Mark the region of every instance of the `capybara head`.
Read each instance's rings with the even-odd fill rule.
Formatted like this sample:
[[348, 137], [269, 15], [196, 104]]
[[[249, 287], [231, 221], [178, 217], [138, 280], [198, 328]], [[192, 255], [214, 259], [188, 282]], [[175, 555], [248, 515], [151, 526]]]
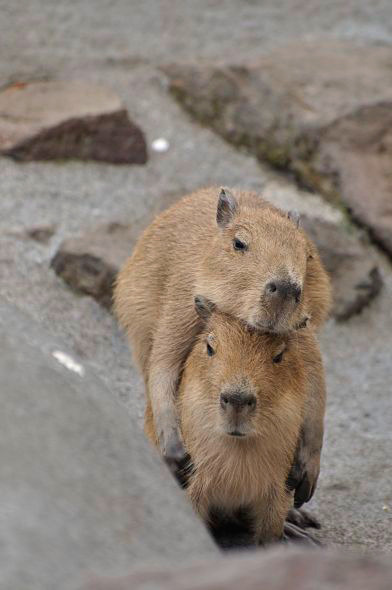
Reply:
[[185, 429], [191, 424], [199, 429], [197, 435], [201, 440], [205, 437], [227, 437], [242, 440], [257, 436], [266, 436], [287, 418], [287, 429], [291, 428], [293, 420], [298, 422], [304, 397], [304, 385], [305, 375], [299, 333], [281, 334], [263, 333], [232, 317], [217, 311], [214, 304], [200, 296], [195, 298], [196, 311], [204, 324], [204, 328], [186, 362], [180, 388], [180, 403], [182, 407], [182, 422]]
[[263, 205], [263, 201], [255, 196], [254, 203], [249, 201], [249, 193], [246, 201], [241, 199], [241, 193], [237, 198], [226, 189], [222, 189], [217, 199], [216, 221], [217, 225], [216, 237], [207, 245], [201, 271], [198, 276], [195, 295], [201, 293], [216, 304], [219, 309], [244, 321], [250, 326], [264, 331], [283, 332], [295, 329], [306, 321], [311, 314], [308, 304], [308, 286], [306, 282], [307, 273], [312, 262], [312, 245], [298, 225], [298, 220], [270, 206]]

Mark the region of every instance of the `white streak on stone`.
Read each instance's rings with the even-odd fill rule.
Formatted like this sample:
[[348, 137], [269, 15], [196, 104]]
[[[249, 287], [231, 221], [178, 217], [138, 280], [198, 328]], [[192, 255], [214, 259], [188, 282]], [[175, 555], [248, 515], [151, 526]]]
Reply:
[[170, 145], [167, 139], [163, 138], [158, 138], [153, 141], [151, 145], [153, 150], [157, 152], [161, 152], [162, 153], [168, 151]]
[[72, 358], [71, 356], [61, 351], [57, 350], [53, 351], [52, 355], [58, 362], [69, 370], [75, 372], [81, 377], [83, 377], [85, 373], [85, 370], [83, 366]]

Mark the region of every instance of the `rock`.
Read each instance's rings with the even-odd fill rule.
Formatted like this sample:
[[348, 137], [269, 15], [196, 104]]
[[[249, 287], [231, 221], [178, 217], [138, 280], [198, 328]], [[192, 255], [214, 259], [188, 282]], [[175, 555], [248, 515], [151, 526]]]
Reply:
[[65, 240], [61, 245], [51, 262], [51, 266], [60, 277], [75, 290], [93, 297], [105, 307], [110, 308], [112, 304], [112, 298], [113, 284], [117, 273], [120, 267], [131, 253], [136, 240], [136, 232], [132, 224], [126, 225], [118, 223], [108, 223], [100, 226], [88, 232], [83, 237]]
[[78, 590], [89, 577], [122, 576], [134, 566], [142, 564], [171, 564], [175, 566], [191, 556], [199, 559], [217, 555], [218, 551], [167, 469], [145, 439], [136, 422], [117, 402], [89, 367], [83, 364], [41, 329], [40, 325], [21, 313], [13, 306], [0, 303], [0, 394], [1, 400], [0, 427], [0, 466], [1, 526], [0, 587], [4, 590], [28, 588], [32, 590]]
[[342, 199], [345, 206], [351, 210], [354, 217], [369, 228], [375, 240], [392, 255], [391, 173], [392, 149], [392, 85], [391, 48], [378, 46], [358, 47], [348, 42], [328, 41], [315, 43], [298, 42], [276, 50], [248, 66], [171, 65], [163, 68], [169, 77], [171, 92], [191, 114], [235, 145], [244, 146], [259, 158], [279, 169], [291, 172], [302, 185], [322, 193], [332, 200]]
[[323, 262], [331, 277], [334, 301], [333, 306], [333, 315], [338, 320], [343, 321], [360, 312], [379, 294], [383, 283], [380, 272], [374, 257], [371, 252], [360, 240], [357, 235], [341, 224], [335, 224], [307, 216], [301, 216], [301, 224], [303, 228], [317, 245]]
[[147, 160], [147, 149], [143, 133], [129, 118], [125, 107], [114, 93], [106, 88], [82, 82], [35, 82], [14, 84], [0, 92], [0, 153], [21, 161], [67, 159], [95, 160], [119, 164], [144, 164]]
[[312, 158], [312, 167], [318, 176], [335, 179], [334, 185], [354, 219], [369, 229], [373, 240], [392, 256], [392, 126], [392, 101], [372, 106], [364, 106], [352, 114], [335, 121], [325, 132], [323, 139]]
[[262, 552], [253, 552], [247, 555], [216, 559], [191, 565], [182, 564], [174, 570], [170, 568], [160, 568], [140, 569], [123, 578], [115, 580], [90, 580], [81, 590], [236, 590], [240, 588], [244, 590], [370, 590], [389, 590], [392, 583], [392, 565], [385, 559], [323, 551], [295, 550], [286, 550], [282, 548], [277, 548]]

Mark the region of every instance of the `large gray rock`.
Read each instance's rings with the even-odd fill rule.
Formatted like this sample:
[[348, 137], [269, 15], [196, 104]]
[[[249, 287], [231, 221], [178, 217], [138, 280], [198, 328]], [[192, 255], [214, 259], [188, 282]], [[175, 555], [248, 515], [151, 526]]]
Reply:
[[39, 325], [21, 314], [12, 306], [0, 304], [0, 390], [1, 402], [0, 425], [0, 585], [3, 590], [76, 590], [91, 576], [123, 576], [134, 564], [161, 562], [175, 564], [191, 555], [202, 557], [218, 552], [202, 525], [194, 515], [182, 493], [131, 417], [114, 400], [111, 394], [87, 367], [83, 367], [77, 360], [66, 355], [64, 349], [42, 332]]
[[264, 553], [254, 552], [246, 556], [238, 556], [228, 559], [223, 557], [209, 562], [192, 565], [184, 564], [175, 570], [166, 568], [141, 569], [119, 580], [91, 580], [83, 590], [239, 590], [322, 590], [390, 590], [392, 583], [392, 566], [386, 559], [320, 551], [292, 550], [288, 551], [281, 548], [270, 550]]
[[320, 192], [334, 200], [341, 199], [359, 221], [369, 227], [375, 239], [392, 254], [391, 180], [392, 142], [392, 86], [391, 47], [361, 46], [335, 41], [313, 43], [299, 42], [276, 50], [248, 66], [173, 65], [163, 68], [170, 80], [170, 90], [184, 107], [202, 123], [210, 126], [229, 141], [240, 146], [244, 146], [261, 160], [265, 160], [277, 168], [290, 171], [304, 185]]
[[82, 82], [36, 82], [15, 84], [0, 92], [0, 154], [7, 155], [21, 161], [64, 159], [68, 158], [103, 161], [112, 163], [143, 164], [147, 161], [146, 143], [142, 131], [129, 119], [126, 109], [117, 96], [107, 88]]

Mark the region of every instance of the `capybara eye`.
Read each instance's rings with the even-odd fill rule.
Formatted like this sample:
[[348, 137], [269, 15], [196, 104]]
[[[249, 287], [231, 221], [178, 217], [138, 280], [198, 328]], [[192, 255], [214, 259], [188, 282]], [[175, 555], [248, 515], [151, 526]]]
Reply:
[[284, 351], [282, 351], [274, 357], [273, 358], [273, 363], [277, 364], [281, 362], [283, 358]]
[[208, 356], [212, 357], [215, 353], [214, 349], [212, 347], [208, 342], [207, 344], [207, 352]]
[[237, 238], [236, 237], [233, 241], [233, 245], [234, 249], [239, 251], [243, 251], [247, 250], [247, 244], [246, 244], [239, 239]]

